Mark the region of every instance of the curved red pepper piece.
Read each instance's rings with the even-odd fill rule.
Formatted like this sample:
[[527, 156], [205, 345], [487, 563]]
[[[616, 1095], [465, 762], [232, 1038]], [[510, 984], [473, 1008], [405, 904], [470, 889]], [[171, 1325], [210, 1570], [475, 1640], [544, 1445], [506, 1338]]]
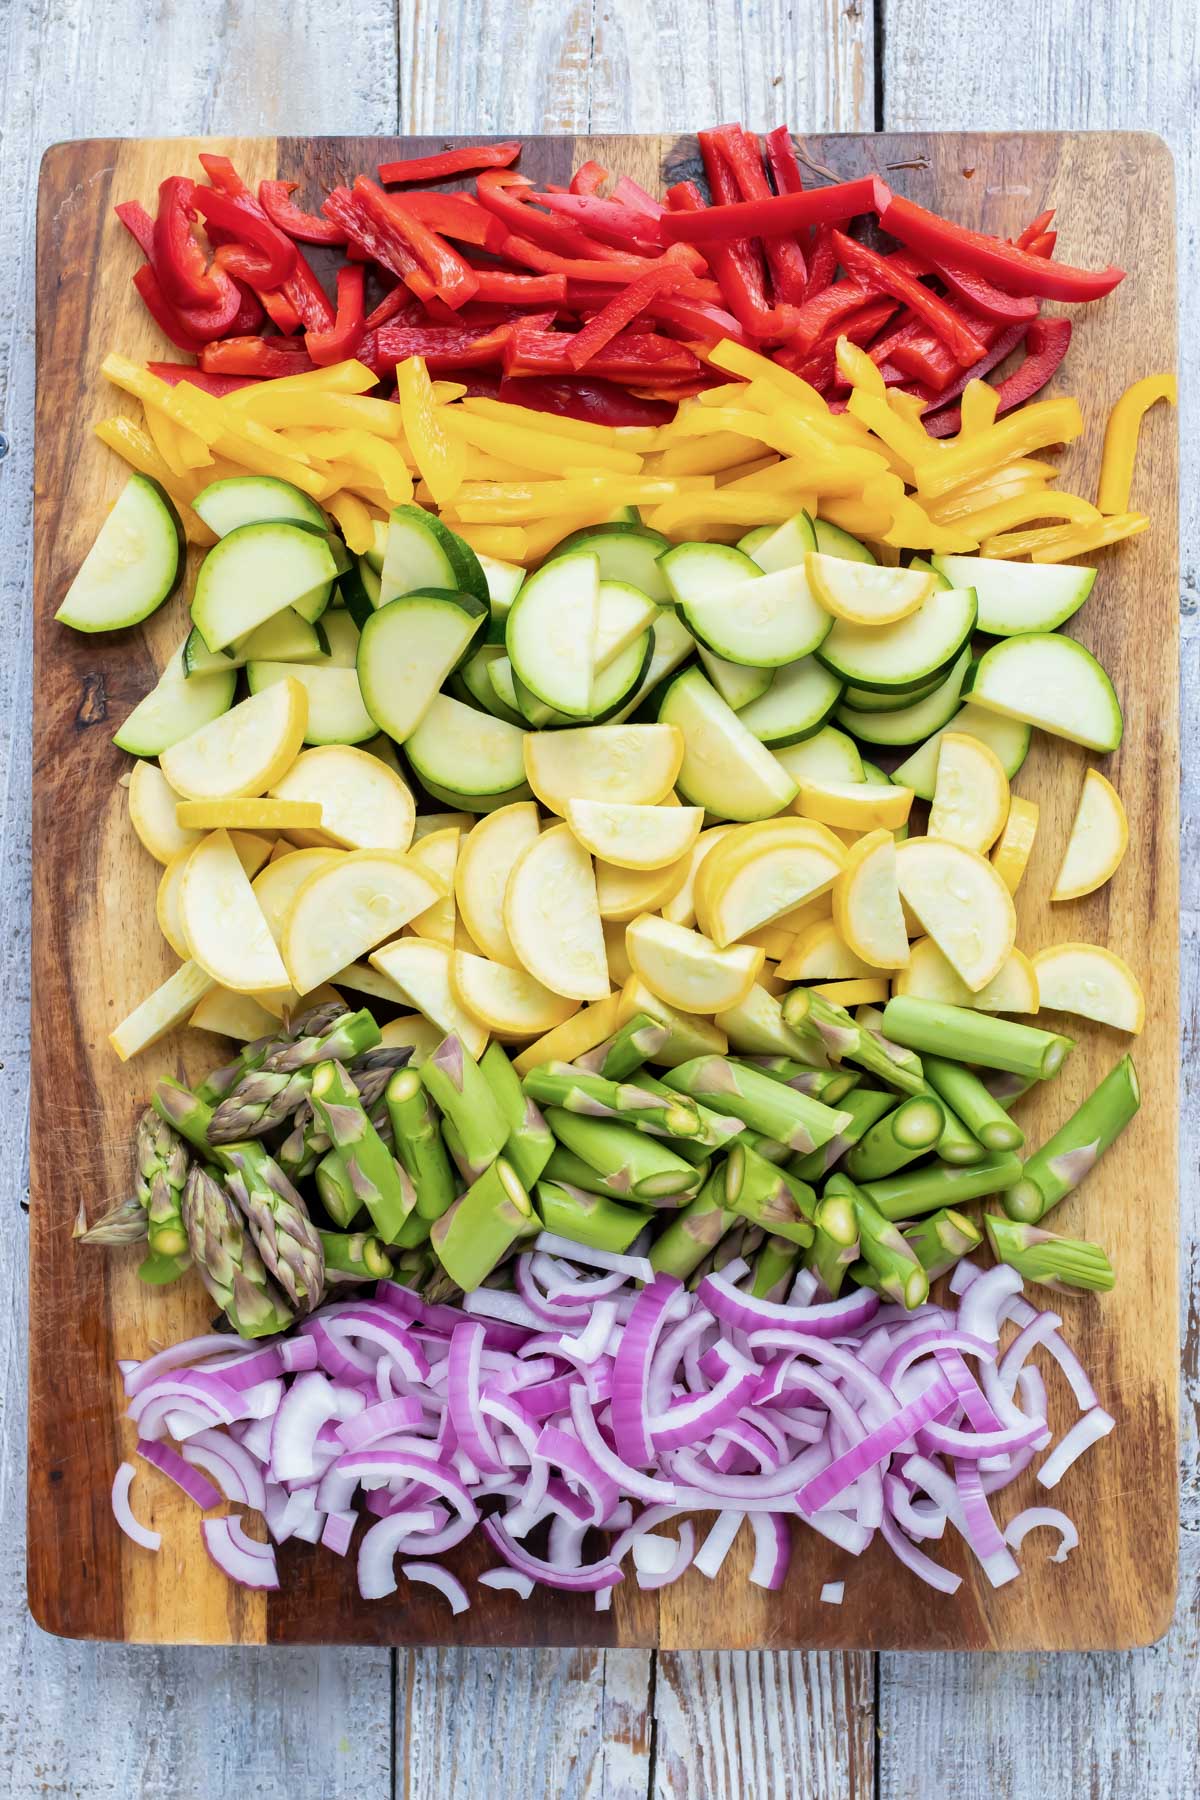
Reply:
[[947, 346], [961, 366], [969, 366], [983, 355], [986, 345], [967, 319], [915, 278], [913, 259], [900, 254], [883, 256], [839, 231], [835, 231], [833, 240], [838, 259], [845, 271], [869, 288], [871, 294], [888, 293], [909, 306]]
[[[1072, 323], [1068, 318], [1037, 319], [1029, 325], [1026, 337], [1026, 355], [1021, 365], [998, 385], [997, 418], [1031, 398], [1047, 384], [1066, 355], [1072, 333]], [[941, 437], [956, 433], [961, 426], [961, 407], [947, 406], [940, 396], [934, 414], [921, 419], [930, 436]], [[969, 378], [985, 371], [971, 370]], [[1002, 359], [994, 355], [994, 363]]]
[[355, 356], [365, 333], [365, 314], [364, 293], [365, 271], [362, 265], [347, 264], [338, 270], [336, 320], [330, 328], [318, 331], [306, 331], [305, 344], [308, 354], [314, 363], [324, 366], [347, 360]]
[[379, 179], [384, 182], [413, 182], [439, 180], [459, 173], [504, 167], [516, 160], [522, 148], [520, 141], [506, 141], [498, 144], [466, 146], [427, 156], [392, 161], [378, 166]]
[[900, 196], [891, 195], [879, 219], [884, 230], [928, 257], [948, 256], [975, 269], [1010, 293], [1071, 301], [1086, 301], [1104, 297], [1124, 279], [1124, 271], [1114, 266], [1096, 272], [1049, 261], [996, 237], [957, 226]]
[[195, 200], [196, 184], [187, 177], [172, 176], [160, 183], [158, 212], [154, 224], [154, 267], [163, 291], [172, 304], [180, 307], [211, 308], [219, 303], [222, 294], [217, 281], [209, 271], [206, 255], [190, 228], [197, 218]]
[[218, 265], [259, 289], [271, 290], [283, 286], [296, 266], [297, 253], [295, 244], [272, 224], [256, 201], [249, 197], [232, 196], [214, 188], [197, 188], [194, 202], [206, 219], [216, 225], [234, 240], [218, 249], [216, 258]]
[[260, 206], [272, 223], [290, 238], [312, 243], [334, 246], [346, 244], [345, 232], [333, 222], [303, 211], [291, 201], [290, 196], [301, 184], [276, 180], [264, 180], [259, 183], [258, 196]]
[[309, 372], [316, 367], [300, 344], [292, 339], [252, 337], [226, 339], [205, 345], [200, 354], [200, 367], [207, 373], [273, 378]]
[[218, 399], [248, 386], [258, 385], [254, 377], [211, 374], [191, 365], [171, 362], [150, 362], [147, 366], [149, 371], [173, 387], [183, 381]]

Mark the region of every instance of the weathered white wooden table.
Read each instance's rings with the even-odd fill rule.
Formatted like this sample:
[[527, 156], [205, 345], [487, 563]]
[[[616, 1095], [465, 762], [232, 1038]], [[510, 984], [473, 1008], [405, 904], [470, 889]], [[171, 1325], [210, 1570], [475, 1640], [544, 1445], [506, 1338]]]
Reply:
[[33, 206], [40, 152], [59, 137], [127, 134], [658, 131], [727, 119], [813, 131], [924, 128], [1139, 128], [1160, 131], [1177, 156], [1184, 377], [1182, 520], [1185, 1051], [1196, 1032], [1200, 808], [1196, 806], [1200, 430], [1188, 410], [1199, 373], [1200, 55], [1191, 0], [1015, 0], [977, 7], [936, 1], [771, 0], [290, 0], [287, 6], [131, 0], [4, 0], [0, 75], [0, 420], [13, 448], [0, 467], [0, 1283], [0, 1792], [14, 1798], [64, 1794], [80, 1800], [216, 1800], [231, 1792], [268, 1797], [529, 1795], [539, 1800], [696, 1796], [698, 1800], [945, 1800], [1177, 1800], [1196, 1791], [1200, 1534], [1200, 1318], [1192, 1301], [1199, 1188], [1190, 1139], [1200, 1098], [1183, 1070], [1184, 1371], [1181, 1594], [1173, 1631], [1152, 1650], [1124, 1656], [662, 1655], [643, 1653], [134, 1650], [64, 1643], [41, 1635], [24, 1610], [25, 1135], [29, 1004], [30, 518], [34, 287]]

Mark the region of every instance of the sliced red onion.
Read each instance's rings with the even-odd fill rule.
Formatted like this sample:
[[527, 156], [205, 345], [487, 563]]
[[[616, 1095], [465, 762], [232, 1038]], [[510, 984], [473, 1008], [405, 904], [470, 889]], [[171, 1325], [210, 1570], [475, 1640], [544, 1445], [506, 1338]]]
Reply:
[[611, 1297], [622, 1287], [625, 1279], [621, 1272], [615, 1271], [596, 1278], [581, 1278], [570, 1266], [541, 1252], [535, 1252], [532, 1261], [532, 1272], [542, 1284], [551, 1300], [591, 1302]]
[[967, 1289], [983, 1272], [980, 1267], [964, 1257], [955, 1266], [949, 1278], [948, 1284], [950, 1292], [957, 1297], [963, 1295]]
[[904, 1481], [890, 1473], [884, 1477], [884, 1495], [888, 1509], [901, 1527], [909, 1536], [921, 1540], [935, 1540], [943, 1538], [947, 1517], [943, 1510], [931, 1504], [922, 1505], [913, 1499]]
[[617, 1318], [617, 1306], [610, 1302], [600, 1301], [595, 1306], [588, 1324], [578, 1335], [561, 1337], [558, 1341], [564, 1354], [582, 1363], [593, 1363], [604, 1353]]
[[861, 1288], [838, 1300], [804, 1307], [795, 1307], [757, 1299], [738, 1290], [731, 1282], [727, 1268], [723, 1273], [707, 1275], [701, 1282], [697, 1294], [698, 1299], [729, 1326], [754, 1334], [765, 1329], [789, 1330], [808, 1336], [831, 1337], [858, 1329], [872, 1317], [879, 1307], [879, 1298], [871, 1289]]
[[793, 1307], [806, 1307], [812, 1303], [820, 1288], [820, 1280], [813, 1270], [804, 1268], [798, 1272], [792, 1284], [786, 1303]]
[[582, 1445], [598, 1469], [628, 1493], [651, 1504], [662, 1502], [672, 1504], [675, 1498], [674, 1483], [647, 1474], [627, 1463], [612, 1450], [602, 1435], [586, 1396], [577, 1386], [572, 1390], [569, 1400], [571, 1417]]
[[621, 1569], [608, 1557], [572, 1570], [564, 1570], [530, 1554], [514, 1541], [498, 1518], [484, 1518], [481, 1523], [482, 1530], [511, 1567], [550, 1587], [579, 1592], [591, 1592], [614, 1586], [622, 1580]]
[[685, 1520], [680, 1523], [678, 1541], [648, 1533], [635, 1537], [632, 1546], [632, 1555], [640, 1589], [651, 1591], [670, 1585], [680, 1578], [693, 1561], [695, 1552], [695, 1531], [691, 1520]]
[[227, 1334], [212, 1334], [179, 1341], [136, 1365], [125, 1381], [127, 1398], [134, 1399], [161, 1376], [184, 1365], [196, 1364], [219, 1353], [228, 1353], [236, 1341]]
[[[365, 1304], [348, 1310], [329, 1325], [328, 1329], [343, 1349], [345, 1337], [350, 1336], [379, 1346], [397, 1365], [405, 1379], [414, 1382], [426, 1380], [430, 1373], [430, 1365], [417, 1340], [410, 1331], [390, 1317], [384, 1307]], [[373, 1373], [374, 1364], [371, 1360], [368, 1371]]]
[[894, 1555], [914, 1574], [928, 1585], [948, 1595], [954, 1595], [962, 1584], [962, 1578], [943, 1567], [930, 1558], [907, 1538], [893, 1519], [885, 1512], [880, 1527], [883, 1537]]
[[141, 1386], [128, 1409], [128, 1414], [135, 1424], [142, 1425], [153, 1412], [158, 1419], [164, 1418], [166, 1409], [179, 1407], [181, 1411], [208, 1415], [207, 1423], [230, 1423], [242, 1415], [240, 1395], [214, 1377], [205, 1378], [201, 1372], [171, 1374]]
[[240, 1520], [234, 1517], [202, 1521], [200, 1529], [205, 1548], [213, 1562], [231, 1579], [240, 1585], [253, 1589], [278, 1590], [279, 1580], [274, 1551], [270, 1545], [257, 1542], [248, 1536]]
[[680, 1402], [656, 1418], [649, 1418], [646, 1422], [649, 1438], [659, 1454], [681, 1448], [709, 1437], [716, 1428], [734, 1420], [742, 1408], [749, 1403], [759, 1380], [759, 1370], [730, 1346], [719, 1343], [715, 1350], [725, 1364], [725, 1371], [712, 1389], [690, 1400]]
[[578, 1568], [582, 1562], [584, 1541], [588, 1530], [588, 1523], [563, 1515], [560, 1511], [552, 1518], [547, 1545], [547, 1560], [558, 1569], [566, 1571]]
[[281, 1364], [284, 1371], [288, 1373], [299, 1373], [314, 1369], [318, 1366], [319, 1357], [317, 1343], [310, 1337], [296, 1335], [283, 1340], [280, 1344]]
[[1019, 1570], [990, 1511], [977, 1466], [959, 1460], [955, 1465], [955, 1482], [967, 1531], [968, 1541], [995, 1587], [1015, 1578]]
[[783, 1586], [790, 1560], [791, 1542], [788, 1524], [781, 1515], [752, 1512], [749, 1516], [755, 1539], [755, 1555], [749, 1578], [752, 1584], [776, 1592]]
[[926, 1426], [922, 1433], [924, 1447], [959, 1460], [977, 1461], [981, 1458], [1014, 1452], [1033, 1444], [1045, 1431], [1045, 1419], [1039, 1419], [1028, 1423], [1020, 1430], [1009, 1427], [995, 1432], [981, 1433], [968, 1432], [947, 1426], [936, 1421]]
[[202, 1510], [207, 1510], [221, 1503], [224, 1497], [219, 1489], [201, 1473], [191, 1467], [181, 1454], [171, 1446], [159, 1442], [139, 1440], [136, 1453], [167, 1476]]
[[118, 1468], [112, 1485], [111, 1498], [112, 1510], [118, 1525], [128, 1538], [140, 1547], [156, 1553], [161, 1547], [161, 1534], [140, 1524], [132, 1513], [129, 1496], [131, 1485], [136, 1474], [135, 1465], [123, 1461]]
[[551, 1233], [541, 1232], [534, 1242], [535, 1250], [562, 1257], [576, 1264], [617, 1272], [629, 1279], [648, 1285], [655, 1279], [655, 1273], [648, 1259], [640, 1256], [618, 1254], [580, 1245]]
[[695, 1556], [693, 1566], [702, 1574], [712, 1580], [719, 1573], [745, 1519], [746, 1513], [727, 1509], [719, 1513], [700, 1550]]
[[[1040, 1370], [1035, 1366], [1030, 1364], [1019, 1371], [1017, 1378], [1017, 1393], [1024, 1409], [1032, 1417], [1047, 1421], [1049, 1414], [1048, 1396]], [[1049, 1447], [1053, 1440], [1053, 1434], [1048, 1426], [1033, 1442], [1031, 1448], [1039, 1450]]]
[[615, 1358], [613, 1374], [613, 1431], [617, 1452], [626, 1463], [640, 1467], [653, 1461], [654, 1449], [649, 1429], [648, 1408], [649, 1371], [658, 1339], [684, 1290], [677, 1278], [652, 1274], [634, 1306]]
[[349, 1550], [357, 1517], [353, 1509], [327, 1513], [319, 1542], [338, 1556], [345, 1556]]
[[599, 1525], [619, 1501], [620, 1495], [616, 1482], [594, 1461], [582, 1441], [553, 1426], [545, 1426], [540, 1433], [535, 1454], [561, 1470], [573, 1488], [581, 1489], [590, 1502], [590, 1524]]
[[1047, 1489], [1055, 1487], [1072, 1464], [1093, 1444], [1113, 1431], [1115, 1420], [1098, 1405], [1086, 1413], [1069, 1429], [1037, 1471], [1038, 1483]]
[[383, 1598], [397, 1590], [393, 1561], [400, 1551], [424, 1547], [422, 1537], [434, 1531], [439, 1521], [439, 1515], [431, 1509], [420, 1511], [403, 1511], [384, 1518], [366, 1532], [359, 1547], [357, 1570], [359, 1592], [364, 1599]]
[[273, 1378], [248, 1388], [242, 1392], [241, 1417], [251, 1420], [273, 1419], [282, 1400], [285, 1390], [282, 1380]]
[[1060, 1544], [1050, 1555], [1049, 1560], [1058, 1563], [1065, 1562], [1070, 1552], [1078, 1546], [1078, 1532], [1073, 1521], [1064, 1513], [1052, 1507], [1027, 1507], [1010, 1521], [1004, 1532], [1005, 1541], [1015, 1551], [1019, 1551], [1027, 1534], [1032, 1530], [1044, 1527], [1055, 1530], [1060, 1533]]
[[821, 1603], [838, 1606], [842, 1605], [844, 1599], [845, 1581], [836, 1581], [823, 1584], [819, 1596]]
[[420, 1400], [415, 1395], [397, 1397], [365, 1408], [339, 1424], [336, 1429], [340, 1444], [347, 1450], [361, 1449], [378, 1442], [385, 1437], [398, 1433], [414, 1431], [421, 1426], [425, 1416]]
[[964, 1294], [959, 1310], [958, 1327], [960, 1331], [993, 1344], [998, 1343], [1001, 1317], [1006, 1304], [1012, 1297], [1020, 1294], [1023, 1286], [1022, 1278], [1016, 1270], [1005, 1264], [999, 1264], [974, 1279]]
[[536, 1582], [529, 1576], [521, 1573], [513, 1568], [505, 1566], [484, 1572], [477, 1578], [480, 1584], [498, 1591], [511, 1591], [517, 1593], [521, 1599], [526, 1600], [532, 1595]]
[[470, 1601], [463, 1584], [449, 1571], [435, 1563], [423, 1561], [411, 1561], [401, 1564], [402, 1572], [409, 1581], [429, 1585], [441, 1592], [450, 1605], [452, 1613], [456, 1615], [469, 1609]]
[[246, 1354], [214, 1360], [199, 1372], [202, 1376], [215, 1375], [226, 1385], [242, 1393], [272, 1380], [283, 1372], [284, 1367], [281, 1344], [269, 1344]]
[[271, 1473], [274, 1480], [315, 1480], [318, 1474], [315, 1439], [322, 1424], [339, 1416], [337, 1392], [329, 1380], [319, 1371], [301, 1374], [292, 1384], [276, 1413], [271, 1443]]
[[[856, 1556], [864, 1554], [872, 1540], [873, 1532], [846, 1514], [830, 1509], [825, 1509], [806, 1516], [806, 1523], [840, 1548]], [[886, 1514], [881, 1514], [880, 1525], [886, 1523]]]
[[455, 1327], [451, 1337], [448, 1364], [447, 1404], [451, 1421], [460, 1444], [479, 1470], [494, 1473], [503, 1472], [505, 1466], [497, 1451], [481, 1409], [481, 1382], [480, 1371], [485, 1339], [482, 1324], [468, 1320]]
[[892, 1417], [863, 1437], [801, 1488], [797, 1496], [803, 1511], [811, 1513], [826, 1507], [856, 1481], [872, 1471], [919, 1430], [954, 1405], [954, 1390], [944, 1376], [940, 1375], [925, 1392], [895, 1412]]
[[534, 1311], [520, 1295], [501, 1290], [481, 1288], [464, 1296], [464, 1311], [474, 1317], [484, 1317], [537, 1332], [543, 1330], [547, 1320]]
[[238, 1433], [238, 1439], [258, 1462], [263, 1465], [270, 1465], [270, 1445], [274, 1422], [271, 1418], [251, 1421], [231, 1429]]
[[221, 1431], [210, 1430], [196, 1435], [185, 1447], [182, 1453], [183, 1459], [214, 1478], [226, 1499], [262, 1511], [265, 1504], [264, 1481], [260, 1465], [244, 1443], [240, 1444]]

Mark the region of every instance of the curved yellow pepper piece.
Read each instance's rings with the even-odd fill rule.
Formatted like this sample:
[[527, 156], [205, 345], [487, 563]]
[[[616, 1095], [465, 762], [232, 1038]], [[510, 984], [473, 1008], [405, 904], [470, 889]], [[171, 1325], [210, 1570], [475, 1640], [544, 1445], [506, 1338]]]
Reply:
[[963, 392], [960, 404], [960, 435], [971, 435], [987, 428], [995, 423], [1000, 394], [985, 381], [978, 378], [969, 382]]
[[1168, 400], [1172, 406], [1177, 405], [1177, 377], [1164, 373], [1145, 377], [1131, 385], [1112, 408], [1106, 428], [1097, 499], [1098, 510], [1106, 514], [1122, 514], [1128, 510], [1141, 420], [1146, 411], [1159, 400]]

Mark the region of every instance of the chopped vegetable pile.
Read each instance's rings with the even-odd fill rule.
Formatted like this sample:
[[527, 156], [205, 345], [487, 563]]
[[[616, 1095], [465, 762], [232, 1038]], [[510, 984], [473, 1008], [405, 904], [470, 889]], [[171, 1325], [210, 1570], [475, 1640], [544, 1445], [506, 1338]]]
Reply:
[[[1075, 399], [1035, 398], [1063, 360], [1072, 327], [1041, 300], [1100, 301], [1122, 277], [1058, 264], [1048, 212], [1011, 243], [950, 224], [868, 177], [806, 189], [789, 134], [700, 133], [708, 192], [682, 181], [664, 203], [591, 163], [544, 192], [515, 171], [515, 142], [386, 165], [301, 212], [283, 180], [250, 191], [223, 156], [117, 212], [147, 258], [133, 281], [157, 323], [199, 366], [107, 357], [102, 372], [144, 408], [96, 429], [135, 468], [56, 614], [82, 632], [135, 626], [181, 594], [188, 627], [157, 683], [120, 727], [132, 828], [161, 867], [157, 920], [180, 965], [110, 1036], [126, 1060], [186, 1023], [243, 1045], [194, 1089], [160, 1078], [138, 1129], [134, 1194], [78, 1233], [89, 1244], [144, 1244], [143, 1279], [165, 1284], [193, 1269], [248, 1354], [218, 1334], [124, 1368], [141, 1453], [207, 1510], [223, 1497], [264, 1513], [270, 1533], [348, 1553], [355, 1533], [362, 1595], [392, 1593], [394, 1559], [462, 1610], [467, 1590], [440, 1558], [480, 1527], [504, 1565], [479, 1579], [526, 1596], [535, 1581], [610, 1598], [628, 1551], [641, 1587], [716, 1570], [749, 1517], [760, 1585], [783, 1583], [794, 1515], [855, 1556], [879, 1533], [915, 1575], [950, 1594], [960, 1579], [920, 1548], [952, 1524], [998, 1586], [1034, 1525], [1077, 1539], [1067, 1515], [1034, 1506], [997, 1526], [989, 1505], [1052, 1440], [1036, 1345], [1060, 1365], [1082, 1413], [1037, 1472], [1047, 1488], [1112, 1424], [1051, 1314], [1021, 1298], [1022, 1282], [1099, 1295], [1116, 1279], [1103, 1247], [1044, 1225], [1136, 1115], [1141, 1096], [1127, 1056], [1037, 1150], [1018, 1121], [1020, 1096], [1059, 1072], [1074, 1040], [1029, 1020], [1045, 1008], [1136, 1035], [1146, 1007], [1134, 969], [1100, 943], [1018, 944], [1014, 901], [1039, 829], [1038, 806], [1013, 789], [1036, 728], [1102, 756], [1121, 744], [1123, 711], [1104, 668], [1065, 628], [1092, 593], [1097, 571], [1074, 560], [1148, 526], [1131, 502], [1138, 425], [1174, 378], [1138, 381], [1111, 414], [1096, 502], [1060, 489], [1049, 453], [1084, 430]], [[1111, 879], [1129, 841], [1121, 796], [1089, 768], [1051, 897], [1065, 904]], [[277, 1586], [274, 1552], [233, 1519], [205, 1520], [205, 1548], [236, 1581]], [[299, 246], [344, 250], [332, 303]], [[113, 1510], [137, 1543], [159, 1547], [129, 1508], [130, 1464], [115, 1481]], [[704, 1509], [720, 1514], [704, 1544], [656, 1528]], [[984, 378], [1023, 342], [1026, 360], [994, 387]], [[470, 175], [473, 193], [420, 185]], [[959, 1308], [930, 1296], [947, 1274]]]

